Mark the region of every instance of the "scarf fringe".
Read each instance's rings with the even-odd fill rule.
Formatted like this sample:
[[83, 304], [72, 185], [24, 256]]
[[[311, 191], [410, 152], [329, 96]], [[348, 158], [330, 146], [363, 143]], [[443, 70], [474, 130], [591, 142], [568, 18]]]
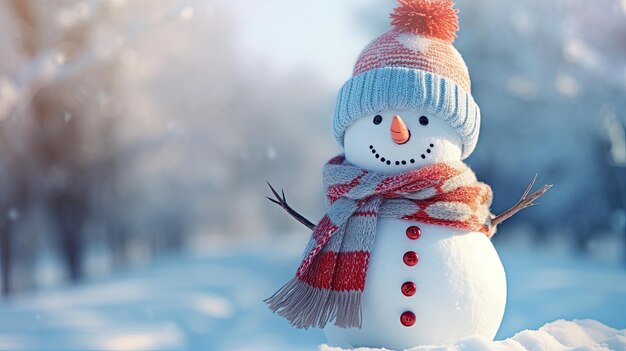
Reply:
[[294, 326], [300, 329], [307, 329], [311, 327], [324, 328], [329, 321], [334, 319], [336, 326], [343, 328], [360, 328], [362, 321], [361, 301], [362, 291], [332, 291], [328, 289], [315, 288], [294, 277], [273, 295], [264, 301], [272, 311], [285, 318]]

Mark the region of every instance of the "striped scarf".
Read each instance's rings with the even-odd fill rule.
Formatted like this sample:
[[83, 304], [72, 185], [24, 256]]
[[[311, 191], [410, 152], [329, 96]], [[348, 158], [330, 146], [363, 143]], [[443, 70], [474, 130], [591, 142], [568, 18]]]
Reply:
[[490, 187], [478, 181], [469, 167], [463, 163], [439, 163], [397, 175], [389, 176], [364, 170], [350, 164], [340, 155], [330, 160], [324, 167], [324, 181], [327, 197], [330, 204], [328, 211], [315, 228], [295, 277], [266, 301], [270, 309], [282, 316], [298, 328], [323, 327], [332, 319], [338, 327], [348, 328], [361, 327], [361, 299], [364, 288], [370, 254], [375, 239], [378, 216], [397, 218], [481, 232], [490, 237], [496, 232], [490, 223], [492, 216], [489, 211], [492, 195]]

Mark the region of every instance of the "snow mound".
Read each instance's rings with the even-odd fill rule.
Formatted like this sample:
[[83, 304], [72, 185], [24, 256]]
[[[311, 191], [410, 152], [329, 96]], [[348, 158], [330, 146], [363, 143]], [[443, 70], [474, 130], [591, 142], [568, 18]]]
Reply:
[[[509, 339], [498, 341], [491, 341], [481, 336], [471, 336], [463, 339], [453, 345], [443, 346], [421, 346], [409, 349], [406, 351], [622, 351], [626, 350], [626, 330], [617, 330], [593, 320], [581, 320], [571, 321], [560, 320], [547, 324], [537, 330], [525, 330], [518, 333]], [[345, 349], [322, 345], [319, 351], [341, 351]], [[387, 349], [356, 348], [352, 351], [382, 351]]]

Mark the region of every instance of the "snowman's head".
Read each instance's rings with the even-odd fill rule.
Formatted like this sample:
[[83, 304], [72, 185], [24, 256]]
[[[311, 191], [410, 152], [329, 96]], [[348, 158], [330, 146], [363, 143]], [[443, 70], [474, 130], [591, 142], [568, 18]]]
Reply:
[[[459, 27], [457, 11], [452, 0], [399, 0], [399, 5], [391, 15], [393, 28], [372, 41], [360, 54], [354, 67], [352, 76], [339, 91], [333, 122], [333, 133], [338, 142], [345, 150], [346, 159], [365, 168], [390, 173], [400, 172], [437, 162], [464, 160], [473, 152], [478, 140], [481, 118], [480, 109], [471, 94], [471, 84], [468, 69], [461, 55], [453, 45]], [[391, 133], [392, 128], [397, 131], [395, 141]]]
[[351, 163], [367, 170], [389, 174], [400, 173], [434, 163], [460, 161], [462, 157], [462, 141], [458, 133], [447, 123], [439, 118], [413, 110], [386, 110], [368, 115], [357, 120], [346, 129], [344, 137], [345, 158]]

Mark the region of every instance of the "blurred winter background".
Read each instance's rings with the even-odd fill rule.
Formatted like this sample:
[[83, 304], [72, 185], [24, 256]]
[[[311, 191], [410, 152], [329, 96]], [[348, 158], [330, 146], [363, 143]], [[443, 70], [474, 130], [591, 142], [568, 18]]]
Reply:
[[[309, 232], [267, 201], [266, 179], [285, 190], [291, 204], [313, 221], [324, 213], [321, 165], [340, 150], [330, 133], [336, 91], [350, 76], [355, 58], [368, 41], [386, 30], [393, 1], [373, 0], [316, 1], [256, 0], [0, 0], [0, 259], [2, 295], [0, 306], [0, 349], [172, 349], [243, 350], [312, 349], [325, 340], [319, 331], [297, 331], [265, 309], [262, 301], [292, 275]], [[539, 172], [539, 182], [557, 185], [535, 206], [503, 224], [494, 240], [508, 273], [510, 297], [499, 338], [558, 319], [593, 318], [618, 329], [626, 329], [626, 0], [535, 0], [503, 1], [459, 1], [461, 29], [456, 45], [470, 68], [474, 95], [484, 114], [479, 146], [467, 162], [495, 192], [493, 212], [502, 212], [516, 201], [533, 175]]]

